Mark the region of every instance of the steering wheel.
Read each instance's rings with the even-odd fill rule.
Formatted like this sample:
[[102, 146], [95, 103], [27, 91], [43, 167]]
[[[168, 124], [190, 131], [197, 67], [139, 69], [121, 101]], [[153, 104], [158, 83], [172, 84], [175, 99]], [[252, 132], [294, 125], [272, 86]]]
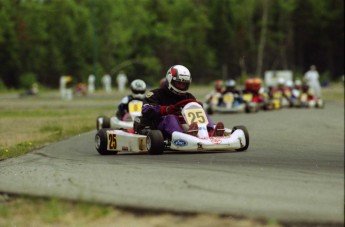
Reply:
[[202, 106], [204, 105], [200, 102], [194, 99], [184, 99], [186, 100], [182, 100], [178, 102], [174, 105], [175, 107], [175, 113], [176, 115], [180, 115], [181, 113], [181, 109], [187, 104], [192, 102], [196, 102], [200, 104]]
[[183, 107], [187, 104], [191, 102], [198, 102], [194, 99], [184, 99], [186, 100], [182, 100], [176, 103], [175, 106], [176, 108], [181, 107]]

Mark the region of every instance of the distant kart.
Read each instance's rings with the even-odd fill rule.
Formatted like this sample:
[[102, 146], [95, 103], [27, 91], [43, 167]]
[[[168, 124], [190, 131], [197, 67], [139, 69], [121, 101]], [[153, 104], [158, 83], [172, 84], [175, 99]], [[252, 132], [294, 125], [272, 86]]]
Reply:
[[143, 103], [142, 101], [138, 100], [133, 100], [128, 103], [128, 113], [121, 119], [119, 119], [115, 116], [108, 118], [110, 117], [102, 116], [98, 116], [96, 120], [96, 129], [99, 130], [103, 128], [120, 129], [133, 129], [133, 126], [135, 117], [141, 116], [141, 111]]
[[324, 100], [320, 98], [318, 98], [314, 96], [309, 95], [305, 93], [303, 93], [299, 96], [301, 97], [296, 98], [293, 102], [293, 106], [299, 108], [324, 108], [325, 104]]
[[182, 115], [185, 122], [182, 126], [187, 129], [192, 122], [197, 122], [199, 131], [196, 137], [183, 132], [173, 132], [172, 137], [170, 138], [165, 138], [160, 130], [146, 128], [140, 131], [136, 129], [134, 134], [123, 130], [107, 129], [105, 128], [101, 129], [97, 132], [95, 137], [96, 149], [101, 155], [116, 154], [121, 151], [132, 152], [147, 152], [152, 155], [160, 155], [166, 150], [191, 152], [220, 151], [244, 151], [248, 149], [249, 143], [249, 135], [245, 126], [236, 126], [231, 129], [225, 128], [224, 136], [209, 136], [207, 129], [208, 120], [205, 112], [201, 105], [194, 99], [184, 100], [176, 104], [182, 108], [181, 113], [175, 113], [179, 115]]
[[286, 89], [287, 90], [278, 89], [274, 88], [271, 92], [271, 100], [270, 100], [273, 105], [274, 109], [280, 109], [284, 107], [292, 107], [293, 105], [291, 97], [292, 96], [290, 91]]
[[213, 95], [209, 102], [208, 102], [204, 104], [204, 108], [208, 114], [219, 113], [239, 113], [244, 112], [249, 113], [256, 112], [260, 109], [259, 108], [258, 104], [250, 101], [245, 101], [242, 97], [238, 97], [238, 95], [230, 92], [227, 93], [222, 95], [221, 93], [217, 93]]
[[245, 82], [244, 89], [242, 93], [243, 100], [247, 102], [248, 103], [253, 103], [259, 107], [259, 109], [266, 110], [273, 110], [275, 107], [274, 103], [270, 100], [269, 95], [265, 90], [263, 86], [262, 85], [263, 83], [261, 78], [255, 77], [253, 78], [248, 78]]
[[243, 95], [243, 100], [249, 103], [252, 103], [252, 105], [257, 105], [255, 106], [259, 109], [266, 110], [272, 110], [275, 108], [273, 103], [268, 98], [266, 94], [254, 94], [249, 92], [245, 92]]

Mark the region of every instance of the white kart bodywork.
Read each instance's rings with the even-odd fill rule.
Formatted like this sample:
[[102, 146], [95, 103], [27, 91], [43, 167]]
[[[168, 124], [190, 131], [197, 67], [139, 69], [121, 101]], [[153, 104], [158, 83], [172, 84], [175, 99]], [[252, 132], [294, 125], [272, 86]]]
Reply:
[[130, 133], [126, 132], [122, 130], [118, 130], [114, 129], [116, 130], [107, 130], [107, 150], [112, 151], [123, 151], [138, 152], [142, 152], [147, 151], [146, 140], [147, 136], [146, 135], [142, 135]]
[[[141, 111], [143, 103], [142, 101], [138, 100], [133, 100], [128, 103], [128, 113], [122, 118], [124, 119], [118, 119], [116, 116], [109, 118], [103, 116], [97, 118], [97, 130], [101, 129], [102, 128], [123, 129], [132, 129], [133, 127], [135, 117], [141, 116]], [[109, 121], [106, 123], [104, 122]]]
[[[249, 138], [247, 130], [244, 126], [239, 126], [232, 129], [225, 128], [224, 136], [218, 137], [210, 137], [207, 130], [208, 121], [205, 112], [200, 104], [196, 102], [193, 102], [186, 104], [182, 110], [182, 114], [186, 122], [185, 128], [193, 122], [198, 122], [198, 135], [194, 136], [180, 132], [174, 132], [171, 139], [168, 144], [165, 145], [165, 149], [169, 150], [184, 151], [192, 152], [193, 151], [199, 152], [204, 151], [236, 151], [247, 150], [249, 143]], [[96, 147], [98, 152], [102, 142], [107, 151], [113, 151], [117, 153], [118, 151], [139, 152], [150, 152], [151, 146], [155, 139], [147, 135], [142, 135], [130, 133], [120, 130], [108, 129], [106, 132], [106, 145], [104, 141], [100, 141], [102, 136], [96, 135]]]
[[174, 132], [172, 138], [170, 148], [171, 150], [186, 151], [224, 151], [229, 150], [227, 151], [239, 149], [245, 146], [246, 140], [244, 134], [242, 130], [237, 130], [230, 135], [222, 137], [216, 137], [200, 138], [196, 137], [183, 133], [178, 132]]

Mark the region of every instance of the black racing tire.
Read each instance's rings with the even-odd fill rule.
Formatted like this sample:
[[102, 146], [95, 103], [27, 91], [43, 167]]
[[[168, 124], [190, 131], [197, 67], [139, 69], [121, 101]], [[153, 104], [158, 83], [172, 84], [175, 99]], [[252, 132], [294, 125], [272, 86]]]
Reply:
[[108, 141], [107, 132], [108, 129], [101, 129], [96, 133], [95, 138], [95, 144], [96, 150], [97, 150], [99, 154], [104, 155], [113, 155], [117, 154], [117, 151], [111, 151], [107, 150], [107, 145]]
[[257, 105], [253, 103], [247, 103], [245, 107], [245, 112], [248, 113], [256, 113], [260, 110], [259, 109], [258, 105]]
[[103, 123], [102, 127], [105, 128], [111, 128], [110, 122], [110, 118], [108, 117], [104, 117], [103, 119]]
[[212, 108], [211, 107], [207, 107], [206, 112], [208, 115], [212, 115], [214, 112]]
[[245, 111], [246, 113], [250, 113], [254, 111], [253, 110], [248, 102], [247, 104], [246, 102]]
[[[99, 130], [103, 128], [110, 128], [110, 118], [109, 118], [105, 116], [98, 116], [96, 120], [96, 130]], [[99, 123], [99, 119], [101, 118], [103, 119], [103, 123], [101, 124]]]
[[241, 126], [234, 126], [232, 130], [233, 133], [236, 130], [242, 130], [244, 133], [246, 141], [246, 145], [243, 147], [235, 150], [238, 151], [244, 151], [248, 149], [249, 145], [249, 134], [247, 128], [245, 126], [239, 125]]
[[164, 138], [162, 132], [159, 130], [150, 130], [148, 134], [147, 135], [146, 143], [149, 155], [159, 155], [163, 154], [165, 146], [164, 142]]

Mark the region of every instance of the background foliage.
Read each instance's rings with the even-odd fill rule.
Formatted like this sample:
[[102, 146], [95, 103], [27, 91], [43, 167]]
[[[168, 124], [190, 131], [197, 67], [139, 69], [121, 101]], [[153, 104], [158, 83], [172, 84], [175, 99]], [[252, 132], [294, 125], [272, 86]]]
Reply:
[[307, 70], [311, 64], [315, 64], [323, 75], [335, 80], [344, 74], [344, 0], [171, 0], [0, 0], [0, 83], [8, 87], [23, 87], [24, 81], [35, 80], [44, 86], [57, 87], [60, 75], [72, 75], [75, 82], [86, 82], [89, 74], [95, 74], [98, 80], [107, 72], [114, 77], [120, 70], [124, 70], [130, 79], [141, 78], [150, 83], [157, 83], [160, 78], [164, 76], [168, 68], [175, 64], [183, 64], [191, 70], [194, 83], [207, 83], [217, 78], [237, 78], [244, 75], [263, 75], [265, 70], [275, 70], [288, 69], [300, 74]]

